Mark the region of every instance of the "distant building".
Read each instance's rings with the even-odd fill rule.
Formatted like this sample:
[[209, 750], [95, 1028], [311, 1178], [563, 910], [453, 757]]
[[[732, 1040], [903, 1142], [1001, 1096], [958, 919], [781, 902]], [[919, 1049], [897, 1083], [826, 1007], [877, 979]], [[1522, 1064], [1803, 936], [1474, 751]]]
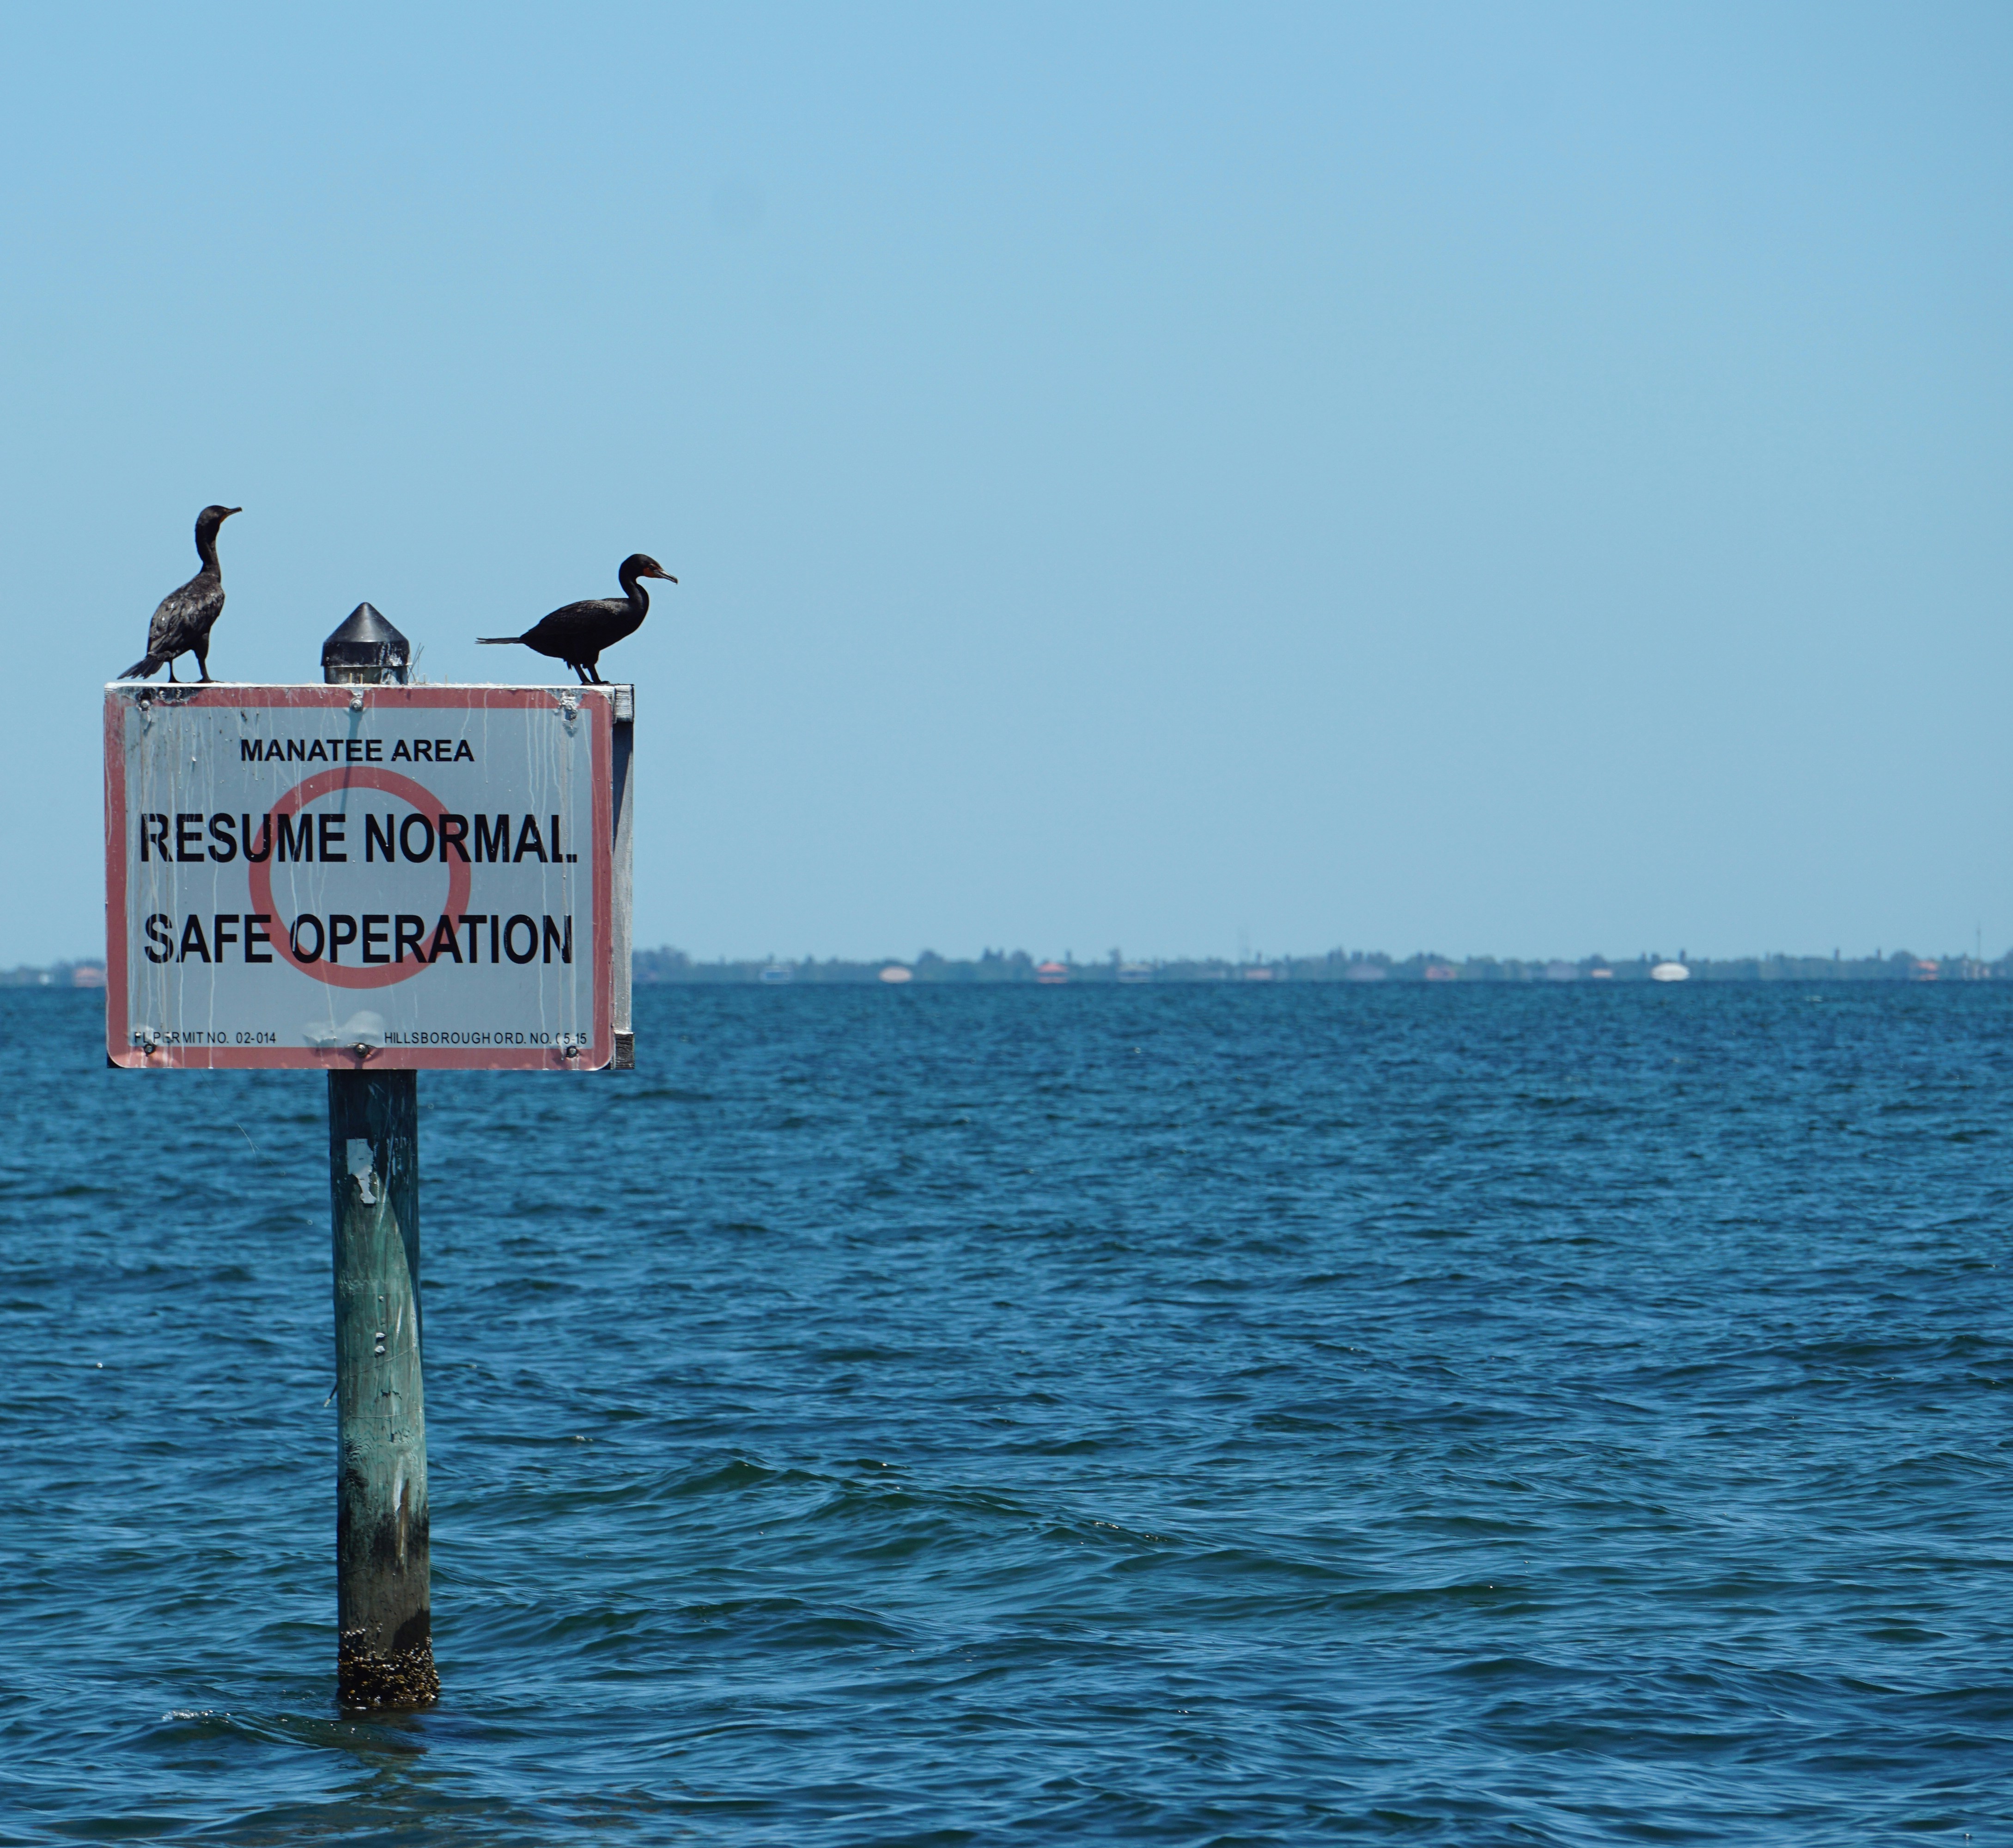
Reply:
[[1440, 963], [1428, 963], [1424, 971], [1425, 979], [1428, 981], [1446, 981], [1457, 979], [1457, 970], [1450, 965]]
[[1691, 970], [1684, 963], [1664, 960], [1654, 963], [1650, 972], [1651, 980], [1661, 982], [1676, 982], [1687, 981], [1691, 978]]
[[905, 984], [913, 981], [913, 971], [906, 967], [898, 964], [891, 964], [881, 968], [878, 978], [885, 984]]
[[1049, 960], [1039, 964], [1036, 970], [1036, 979], [1039, 983], [1053, 985], [1065, 983], [1068, 978], [1068, 971], [1065, 964], [1053, 960]]

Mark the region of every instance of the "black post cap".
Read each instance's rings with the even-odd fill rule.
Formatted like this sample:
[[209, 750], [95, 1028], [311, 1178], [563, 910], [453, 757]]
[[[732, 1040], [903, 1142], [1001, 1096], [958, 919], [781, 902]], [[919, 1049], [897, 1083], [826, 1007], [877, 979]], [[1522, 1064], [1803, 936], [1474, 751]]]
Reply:
[[385, 677], [402, 681], [411, 659], [408, 639], [368, 602], [361, 603], [324, 642], [321, 656], [325, 679], [349, 678], [358, 670], [374, 670]]

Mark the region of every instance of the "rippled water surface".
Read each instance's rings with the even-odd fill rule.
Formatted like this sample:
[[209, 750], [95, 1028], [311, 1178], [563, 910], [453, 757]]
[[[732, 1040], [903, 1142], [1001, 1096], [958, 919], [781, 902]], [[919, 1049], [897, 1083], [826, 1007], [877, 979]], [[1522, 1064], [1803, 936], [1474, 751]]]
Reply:
[[632, 1076], [422, 1075], [423, 1243], [439, 1708], [417, 1717], [349, 1718], [334, 1704], [334, 1407], [323, 1083], [311, 1074], [138, 1075], [104, 1071], [93, 997], [1, 991], [0, 1842], [943, 1843], [1000, 1840], [1840, 1843], [2013, 1839], [2013, 1544], [2008, 1535], [2013, 992], [1894, 987], [645, 990]]

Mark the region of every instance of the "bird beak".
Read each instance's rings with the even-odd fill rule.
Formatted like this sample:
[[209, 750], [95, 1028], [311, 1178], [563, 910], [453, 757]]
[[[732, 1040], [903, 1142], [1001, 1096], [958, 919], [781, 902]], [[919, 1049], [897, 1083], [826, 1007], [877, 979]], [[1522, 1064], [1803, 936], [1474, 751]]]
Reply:
[[645, 574], [649, 576], [675, 584], [678, 581], [674, 576], [661, 570], [656, 570]]
[[234, 507], [225, 509], [226, 518], [242, 510], [241, 507]]

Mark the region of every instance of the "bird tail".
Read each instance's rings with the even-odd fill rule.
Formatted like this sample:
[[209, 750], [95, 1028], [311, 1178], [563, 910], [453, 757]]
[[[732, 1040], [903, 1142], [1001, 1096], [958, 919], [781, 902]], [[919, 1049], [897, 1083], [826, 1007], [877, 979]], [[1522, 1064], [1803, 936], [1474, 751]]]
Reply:
[[481, 645], [509, 645], [520, 642], [524, 640], [524, 637], [509, 637], [506, 638], [477, 638], [477, 642]]
[[149, 653], [117, 677], [120, 680], [145, 679], [159, 670], [164, 663], [165, 657]]

